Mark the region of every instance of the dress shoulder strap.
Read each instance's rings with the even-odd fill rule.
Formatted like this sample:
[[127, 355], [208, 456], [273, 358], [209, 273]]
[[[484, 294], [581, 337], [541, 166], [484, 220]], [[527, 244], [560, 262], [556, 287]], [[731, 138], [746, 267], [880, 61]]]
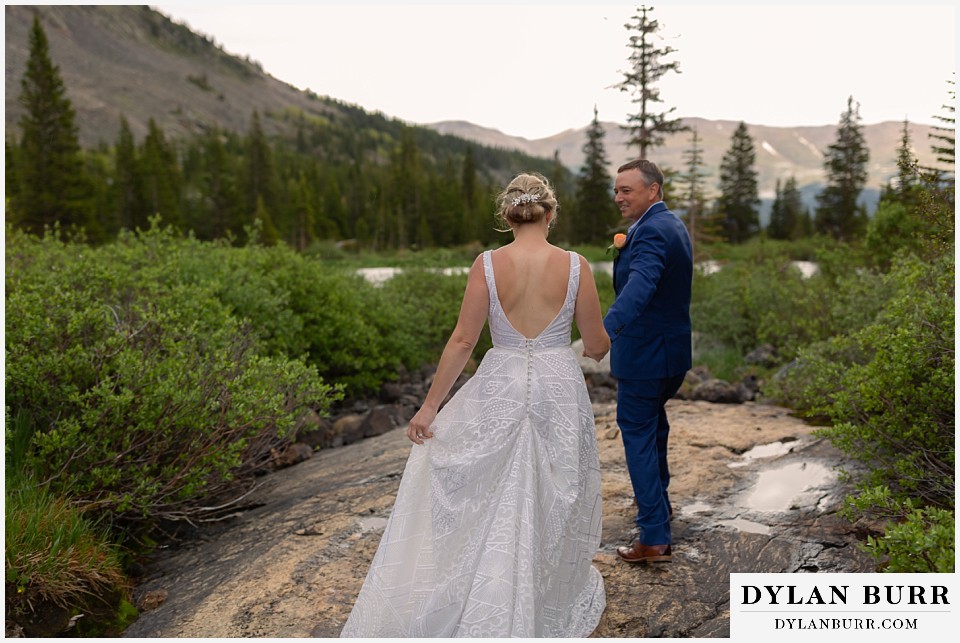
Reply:
[[568, 297], [571, 293], [575, 299], [579, 288], [580, 276], [580, 257], [576, 252], [568, 251], [570, 256], [570, 274], [568, 288]]
[[485, 279], [488, 291], [490, 303], [490, 309], [493, 310], [499, 301], [492, 263], [492, 250], [487, 250], [482, 253], [482, 257]]

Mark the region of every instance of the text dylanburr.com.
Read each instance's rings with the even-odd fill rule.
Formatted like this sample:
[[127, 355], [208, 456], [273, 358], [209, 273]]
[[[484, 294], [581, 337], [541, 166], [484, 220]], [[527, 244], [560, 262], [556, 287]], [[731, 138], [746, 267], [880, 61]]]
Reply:
[[732, 641], [754, 641], [766, 636], [799, 640], [841, 641], [845, 643], [883, 639], [903, 641], [921, 640], [913, 637], [943, 637], [936, 640], [953, 640], [960, 628], [957, 606], [960, 596], [955, 574], [846, 573], [842, 574], [816, 573], [805, 574], [753, 573], [732, 573], [730, 577], [730, 633]]

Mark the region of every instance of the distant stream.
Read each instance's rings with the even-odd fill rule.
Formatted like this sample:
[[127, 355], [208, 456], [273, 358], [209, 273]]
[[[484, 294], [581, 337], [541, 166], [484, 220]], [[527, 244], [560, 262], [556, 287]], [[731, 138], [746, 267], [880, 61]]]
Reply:
[[[392, 267], [375, 267], [371, 268], [362, 268], [355, 271], [373, 285], [380, 285], [402, 271], [402, 268]], [[818, 272], [818, 267], [816, 263], [807, 261], [793, 261], [792, 264], [799, 269], [804, 278], [809, 278]], [[708, 275], [716, 273], [722, 269], [722, 264], [713, 260], [698, 263], [696, 267], [703, 274]], [[613, 267], [612, 261], [590, 263], [593, 272], [601, 272], [612, 275]], [[470, 267], [449, 267], [441, 269], [427, 269], [431, 271], [446, 275], [466, 274]]]

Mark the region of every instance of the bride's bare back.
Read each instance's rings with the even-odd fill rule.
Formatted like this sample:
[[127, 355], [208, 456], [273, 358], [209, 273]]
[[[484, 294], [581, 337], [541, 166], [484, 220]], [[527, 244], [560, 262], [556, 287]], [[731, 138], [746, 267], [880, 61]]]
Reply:
[[513, 243], [497, 250], [491, 254], [497, 291], [501, 306], [514, 329], [528, 338], [536, 338], [553, 320], [562, 307], [566, 296], [570, 272], [570, 258], [566, 251], [545, 243], [529, 246]]

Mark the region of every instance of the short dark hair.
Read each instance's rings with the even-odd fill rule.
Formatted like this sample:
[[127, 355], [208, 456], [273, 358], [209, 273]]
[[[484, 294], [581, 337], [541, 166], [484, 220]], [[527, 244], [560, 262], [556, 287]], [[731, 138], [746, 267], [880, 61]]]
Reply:
[[617, 171], [618, 174], [625, 171], [636, 169], [640, 171], [648, 185], [655, 183], [658, 185], [660, 199], [663, 195], [664, 175], [656, 163], [646, 159], [635, 159], [620, 166]]

